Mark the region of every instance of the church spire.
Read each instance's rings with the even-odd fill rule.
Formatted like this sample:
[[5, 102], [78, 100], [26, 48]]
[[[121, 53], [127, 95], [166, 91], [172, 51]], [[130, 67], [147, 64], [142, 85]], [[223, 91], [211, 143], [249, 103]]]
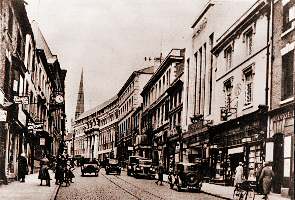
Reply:
[[83, 80], [83, 67], [82, 69], [80, 83], [79, 88], [77, 102], [75, 114], [75, 119], [77, 119], [78, 118], [80, 114], [84, 112], [84, 95]]

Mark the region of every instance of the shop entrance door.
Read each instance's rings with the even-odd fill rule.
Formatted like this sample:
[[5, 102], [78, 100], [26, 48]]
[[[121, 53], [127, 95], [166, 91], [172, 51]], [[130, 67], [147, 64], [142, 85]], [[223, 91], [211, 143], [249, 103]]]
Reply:
[[277, 133], [273, 136], [274, 142], [273, 163], [273, 169], [275, 176], [273, 180], [273, 192], [276, 193], [281, 193], [281, 186], [283, 178], [284, 160], [283, 150], [284, 136], [282, 133]]
[[235, 170], [236, 168], [239, 164], [239, 162], [244, 162], [244, 153], [242, 152], [243, 153], [239, 153], [231, 154], [229, 155], [230, 163], [231, 174], [233, 175], [235, 174]]

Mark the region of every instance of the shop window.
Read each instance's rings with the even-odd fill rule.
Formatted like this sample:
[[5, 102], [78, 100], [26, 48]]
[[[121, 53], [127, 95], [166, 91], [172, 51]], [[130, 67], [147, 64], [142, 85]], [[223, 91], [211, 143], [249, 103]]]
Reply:
[[253, 73], [252, 69], [248, 69], [247, 71], [244, 71], [244, 78], [245, 90], [244, 92], [245, 96], [244, 101], [244, 105], [250, 105], [252, 103], [253, 99]]
[[292, 26], [292, 22], [294, 22], [295, 20], [295, 8], [294, 1], [290, 1], [285, 5], [283, 7], [283, 31], [285, 31], [291, 28]]
[[282, 89], [281, 87], [282, 92], [281, 99], [283, 100], [289, 98], [293, 96], [293, 81], [294, 57], [294, 50], [291, 51], [283, 56], [282, 59]]
[[233, 50], [232, 46], [227, 47], [224, 51], [224, 55], [226, 67], [226, 70], [230, 69], [232, 66], [232, 54]]

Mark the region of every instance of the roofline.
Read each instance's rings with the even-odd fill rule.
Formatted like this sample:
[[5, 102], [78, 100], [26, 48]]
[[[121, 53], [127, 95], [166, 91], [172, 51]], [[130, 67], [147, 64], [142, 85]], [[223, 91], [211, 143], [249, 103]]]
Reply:
[[268, 4], [267, 1], [268, 0], [257, 0], [247, 11], [243, 13], [243, 15], [230, 26], [216, 41], [217, 41], [216, 45], [212, 48], [211, 52], [214, 54], [215, 54], [221, 50], [232, 38], [231, 36], [237, 31], [241, 29], [241, 25], [244, 24], [245, 24], [255, 16], [254, 14], [266, 5]]
[[[113, 96], [113, 97], [98, 105], [88, 110], [87, 110], [80, 114], [81, 115], [76, 119], [73, 121], [76, 122], [83, 119], [88, 118], [86, 117], [90, 116], [96, 112], [97, 112], [105, 108], [118, 99], [118, 96], [117, 95]], [[92, 110], [94, 111], [85, 116], [81, 118], [82, 117], [79, 117], [84, 113], [85, 113], [89, 111], [90, 111]], [[101, 107], [98, 109], [95, 108], [99, 108], [97, 107], [102, 106], [104, 107]], [[103, 104], [108, 103], [105, 105]]]
[[201, 19], [209, 9], [210, 7], [214, 5], [214, 3], [210, 0], [209, 1], [205, 6], [201, 12], [198, 16], [197, 18], [192, 25], [191, 28], [194, 28]]
[[185, 50], [185, 48], [173, 48], [165, 58], [163, 62], [160, 65], [156, 71], [153, 75], [145, 85], [142, 90], [140, 94], [142, 95], [145, 91], [146, 90], [149, 88], [151, 83], [153, 83], [153, 82], [155, 78], [164, 68], [165, 64], [167, 64], [168, 60], [173, 59], [176, 57], [178, 58], [181, 57], [185, 57], [183, 56], [176, 56], [169, 54], [174, 50]]
[[[151, 73], [143, 71], [141, 71], [147, 68], [144, 68], [144, 69], [133, 71], [132, 73], [124, 84], [122, 88], [121, 88], [117, 94], [118, 97], [122, 94], [127, 87], [133, 78], [134, 79], [137, 75], [142, 74], [154, 74], [152, 73]], [[154, 66], [149, 66], [152, 67]]]

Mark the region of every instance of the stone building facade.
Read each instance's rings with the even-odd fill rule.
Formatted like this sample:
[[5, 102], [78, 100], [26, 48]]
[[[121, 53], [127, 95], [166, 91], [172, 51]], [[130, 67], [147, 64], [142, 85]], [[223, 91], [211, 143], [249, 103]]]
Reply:
[[142, 134], [145, 135], [148, 141], [147, 143], [150, 148], [145, 156], [152, 159], [156, 163], [162, 163], [166, 170], [175, 162], [175, 158], [178, 162], [180, 160], [179, 155], [175, 150], [177, 140], [178, 142], [179, 129], [181, 125], [182, 113], [182, 108], [183, 82], [182, 78], [184, 65], [184, 59], [185, 49], [172, 49], [165, 59], [161, 63], [157, 70], [144, 87], [141, 93], [143, 99], [142, 128]]
[[118, 128], [117, 141], [116, 146], [117, 144], [118, 159], [123, 162], [127, 161], [130, 155], [135, 155], [134, 149], [135, 139], [139, 132], [138, 126], [140, 123], [138, 115], [138, 108], [141, 107], [142, 102], [142, 98], [140, 94], [144, 86], [148, 81], [152, 75], [154, 71], [154, 67], [153, 66], [147, 67], [133, 72], [118, 93]]

